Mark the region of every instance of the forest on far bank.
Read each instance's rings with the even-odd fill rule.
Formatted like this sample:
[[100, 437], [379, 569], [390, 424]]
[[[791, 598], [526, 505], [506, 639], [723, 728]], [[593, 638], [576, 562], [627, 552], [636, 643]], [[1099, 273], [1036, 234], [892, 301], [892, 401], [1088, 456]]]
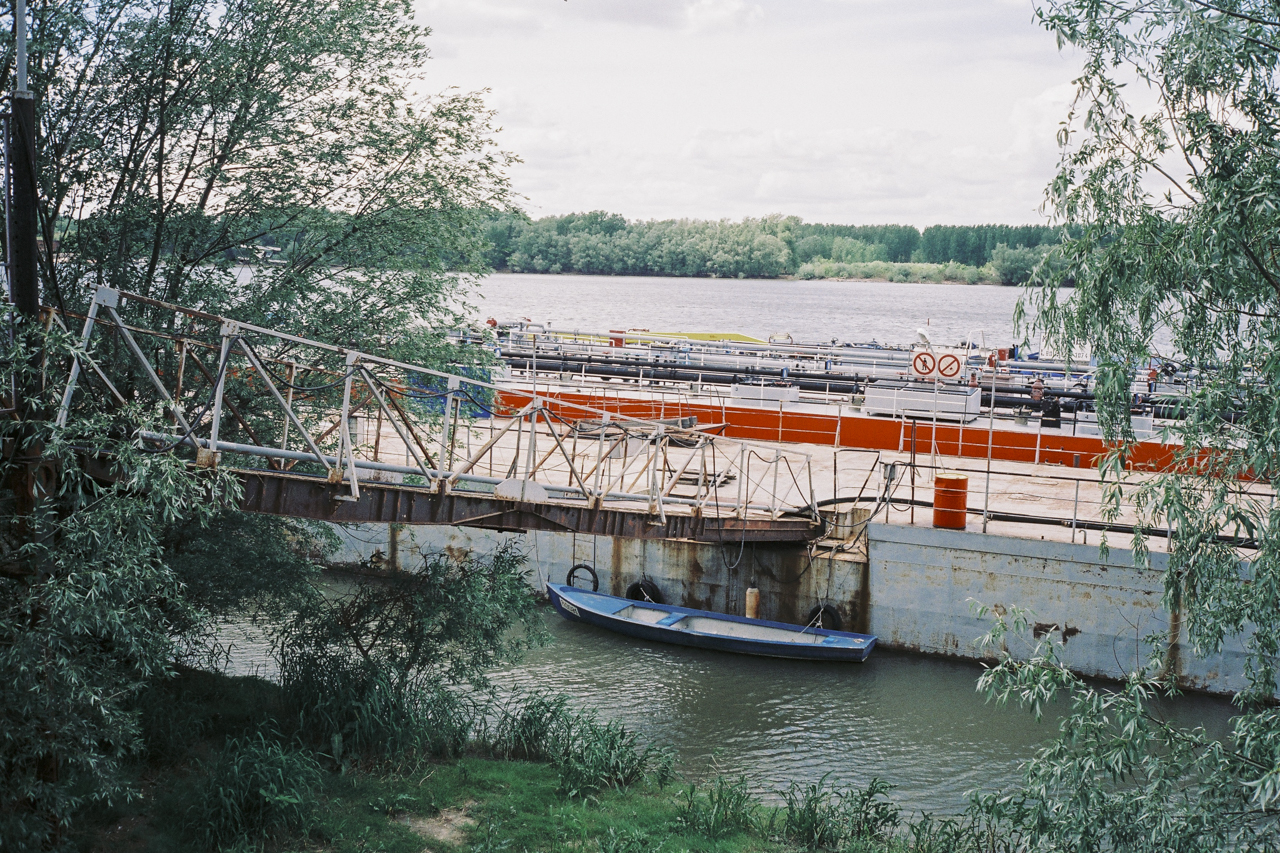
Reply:
[[929, 226], [922, 231], [910, 225], [842, 225], [805, 222], [798, 217], [777, 215], [740, 220], [669, 220], [629, 221], [617, 214], [596, 211], [533, 219], [516, 212], [497, 215], [488, 223], [489, 260], [494, 269], [515, 272], [771, 278], [790, 275], [806, 278], [888, 278], [892, 280], [939, 280], [1017, 284], [1026, 281], [1035, 265], [1061, 240], [1061, 230], [1043, 225]]

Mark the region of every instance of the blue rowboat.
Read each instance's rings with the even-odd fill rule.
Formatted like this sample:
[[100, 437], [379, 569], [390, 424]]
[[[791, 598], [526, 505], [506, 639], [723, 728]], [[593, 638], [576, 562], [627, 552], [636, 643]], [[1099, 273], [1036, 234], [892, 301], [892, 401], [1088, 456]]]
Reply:
[[874, 636], [754, 619], [612, 596], [560, 584], [547, 583], [546, 589], [552, 604], [558, 613], [567, 620], [587, 623], [642, 640], [760, 656], [823, 661], [863, 661], [877, 642]]

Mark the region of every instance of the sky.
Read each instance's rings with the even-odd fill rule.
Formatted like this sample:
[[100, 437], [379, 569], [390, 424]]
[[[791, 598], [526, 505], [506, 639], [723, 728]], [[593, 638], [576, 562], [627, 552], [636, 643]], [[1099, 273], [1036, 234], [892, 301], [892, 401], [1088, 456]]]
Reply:
[[1030, 0], [417, 0], [418, 21], [432, 28], [428, 89], [490, 90], [485, 100], [497, 113], [499, 145], [522, 159], [510, 172], [522, 208], [533, 217], [602, 209], [636, 219], [756, 217], [780, 212], [814, 222], [916, 224], [1041, 223], [1043, 194], [1057, 163], [1056, 130], [1067, 114], [1079, 61], [1036, 24]]

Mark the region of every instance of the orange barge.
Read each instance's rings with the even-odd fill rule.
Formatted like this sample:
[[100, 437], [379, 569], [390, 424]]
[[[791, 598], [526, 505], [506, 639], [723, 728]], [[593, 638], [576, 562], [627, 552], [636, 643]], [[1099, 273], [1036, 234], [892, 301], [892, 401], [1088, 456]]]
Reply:
[[[695, 416], [701, 424], [717, 424], [716, 433], [739, 439], [819, 445], [853, 449], [906, 452], [915, 447], [918, 453], [936, 453], [944, 456], [1001, 460], [1076, 467], [1094, 467], [1108, 446], [1100, 436], [1070, 435], [1068, 423], [1056, 429], [989, 424], [985, 418], [967, 424], [935, 422], [931, 419], [870, 416], [844, 406], [805, 403], [768, 406], [733, 404], [732, 398], [646, 399], [602, 391], [538, 388], [537, 397], [559, 416], [575, 420], [583, 417], [582, 407], [640, 419], [665, 419]], [[1141, 470], [1165, 470], [1172, 467], [1179, 446], [1144, 440], [1131, 448], [1125, 466]], [[504, 389], [499, 395], [499, 404], [514, 411], [530, 403], [532, 392], [522, 389]]]

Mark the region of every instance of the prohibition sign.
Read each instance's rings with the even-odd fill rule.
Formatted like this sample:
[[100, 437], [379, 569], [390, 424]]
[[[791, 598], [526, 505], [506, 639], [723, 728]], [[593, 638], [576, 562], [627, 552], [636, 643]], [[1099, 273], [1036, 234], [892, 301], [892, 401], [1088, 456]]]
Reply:
[[934, 356], [928, 352], [919, 352], [913, 358], [913, 367], [918, 374], [925, 375], [931, 374], [935, 370], [936, 362]]
[[944, 354], [938, 361], [938, 372], [945, 378], [953, 378], [959, 375], [961, 368], [961, 363], [958, 357], [953, 354]]

